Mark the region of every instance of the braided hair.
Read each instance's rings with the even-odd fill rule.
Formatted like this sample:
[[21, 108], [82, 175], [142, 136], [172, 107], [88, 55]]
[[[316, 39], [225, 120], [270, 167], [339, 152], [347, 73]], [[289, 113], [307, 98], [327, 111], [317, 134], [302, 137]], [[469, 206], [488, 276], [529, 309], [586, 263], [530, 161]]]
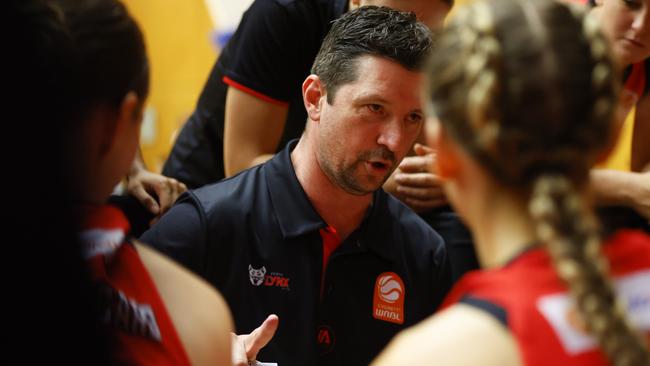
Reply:
[[650, 357], [644, 340], [628, 323], [625, 312], [616, 298], [600, 246], [599, 229], [592, 213], [578, 192], [586, 186], [591, 168], [612, 139], [613, 115], [619, 88], [617, 71], [611, 59], [609, 48], [593, 19], [575, 8], [552, 0], [502, 0], [497, 2], [477, 2], [462, 10], [439, 39], [438, 50], [431, 57], [428, 95], [432, 111], [440, 120], [444, 129], [496, 180], [529, 201], [529, 213], [536, 225], [537, 236], [551, 255], [557, 274], [567, 285], [586, 327], [596, 338], [602, 349], [614, 365], [650, 365]]

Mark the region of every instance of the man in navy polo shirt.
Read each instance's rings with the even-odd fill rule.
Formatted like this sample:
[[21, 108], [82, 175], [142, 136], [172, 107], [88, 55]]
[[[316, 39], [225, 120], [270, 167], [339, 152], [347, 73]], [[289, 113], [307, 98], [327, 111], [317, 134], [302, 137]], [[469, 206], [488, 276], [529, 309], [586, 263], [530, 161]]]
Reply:
[[278, 362], [279, 366], [300, 365], [367, 365], [398, 331], [423, 319], [434, 311], [449, 288], [450, 280], [446, 252], [441, 238], [411, 210], [380, 188], [409, 150], [419, 133], [424, 120], [420, 97], [420, 85], [424, 75], [420, 68], [431, 48], [430, 32], [413, 14], [377, 7], [363, 7], [345, 14], [333, 24], [302, 87], [303, 100], [308, 116], [306, 131], [300, 140], [291, 142], [271, 160], [218, 183], [188, 192], [142, 239], [171, 256], [205, 278], [221, 291], [231, 307], [238, 333], [250, 333], [271, 313], [279, 315], [280, 325], [275, 336], [259, 355], [260, 360]]

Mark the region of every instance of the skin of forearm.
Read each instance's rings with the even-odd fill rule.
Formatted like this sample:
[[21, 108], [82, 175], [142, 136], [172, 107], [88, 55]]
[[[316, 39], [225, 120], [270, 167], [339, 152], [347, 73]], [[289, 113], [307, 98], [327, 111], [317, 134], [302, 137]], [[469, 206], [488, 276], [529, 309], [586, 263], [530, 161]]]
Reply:
[[593, 169], [591, 172], [591, 187], [596, 205], [601, 206], [619, 205], [628, 206], [634, 205], [631, 198], [634, 194], [633, 190], [635, 180], [637, 178], [635, 173], [626, 172], [606, 169]]

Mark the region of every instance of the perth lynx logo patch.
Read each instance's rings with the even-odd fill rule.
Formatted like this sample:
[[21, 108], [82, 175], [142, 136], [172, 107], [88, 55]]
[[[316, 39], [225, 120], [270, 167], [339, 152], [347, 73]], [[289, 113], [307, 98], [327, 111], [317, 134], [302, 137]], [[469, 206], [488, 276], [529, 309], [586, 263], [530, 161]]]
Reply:
[[251, 282], [254, 286], [258, 286], [262, 284], [264, 281], [265, 276], [266, 272], [266, 269], [263, 265], [263, 267], [259, 269], [254, 269], [250, 264], [248, 268], [249, 272], [249, 278]]
[[248, 268], [250, 282], [255, 286], [276, 287], [286, 290], [289, 290], [289, 283], [290, 279], [283, 274], [278, 272], [271, 272], [267, 275], [267, 270], [264, 266], [258, 269], [253, 268], [250, 264]]

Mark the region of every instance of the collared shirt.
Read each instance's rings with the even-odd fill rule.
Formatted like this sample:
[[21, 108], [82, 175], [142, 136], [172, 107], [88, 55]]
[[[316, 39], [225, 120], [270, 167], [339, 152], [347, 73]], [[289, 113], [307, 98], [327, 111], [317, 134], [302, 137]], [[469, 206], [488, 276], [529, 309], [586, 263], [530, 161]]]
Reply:
[[323, 241], [331, 239], [331, 230], [315, 210], [295, 175], [290, 155], [297, 141], [293, 141], [271, 160], [218, 183], [188, 192], [156, 225], [143, 235], [142, 240], [169, 255], [206, 279], [222, 292], [233, 312], [237, 334], [251, 333], [271, 312], [279, 315], [280, 325], [274, 339], [258, 354], [259, 361], [278, 362], [280, 366], [301, 365], [367, 365], [397, 332], [427, 317], [436, 309], [451, 284], [443, 240], [410, 209], [381, 190], [374, 193], [371, 206], [360, 227], [336, 248], [323, 267]]

